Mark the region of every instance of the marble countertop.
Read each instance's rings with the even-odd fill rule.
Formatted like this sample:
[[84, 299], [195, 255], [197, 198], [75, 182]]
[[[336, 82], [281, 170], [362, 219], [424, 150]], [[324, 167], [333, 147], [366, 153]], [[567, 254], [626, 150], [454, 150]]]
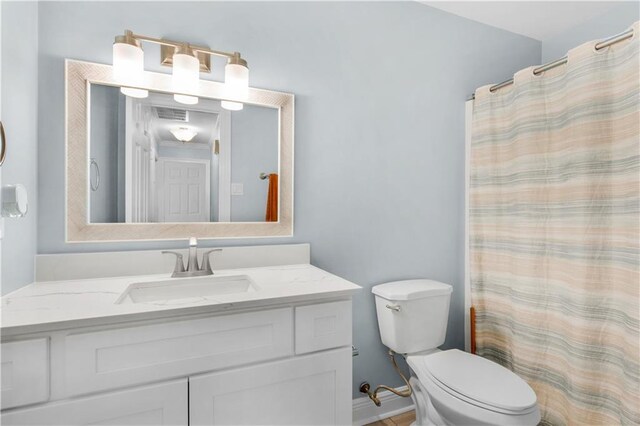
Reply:
[[260, 291], [219, 295], [176, 300], [119, 304], [114, 303], [130, 284], [171, 279], [169, 274], [41, 282], [28, 285], [1, 298], [0, 317], [0, 330], [4, 336], [58, 330], [78, 327], [182, 315], [225, 311], [233, 309], [253, 308], [309, 300], [316, 300], [350, 296], [361, 289], [356, 285], [310, 264], [253, 268], [217, 270], [214, 277], [246, 275], [259, 287]]

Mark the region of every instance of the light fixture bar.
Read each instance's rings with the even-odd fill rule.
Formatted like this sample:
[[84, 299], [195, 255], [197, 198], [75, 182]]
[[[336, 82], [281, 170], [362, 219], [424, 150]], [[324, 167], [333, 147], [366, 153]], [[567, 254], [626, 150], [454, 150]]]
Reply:
[[162, 45], [171, 46], [176, 48], [182, 46], [187, 45], [195, 52], [199, 52], [211, 55], [229, 58], [230, 59], [240, 56], [240, 53], [236, 52], [231, 53], [222, 51], [214, 50], [207, 47], [200, 46], [189, 44], [191, 43], [178, 42], [170, 40], [157, 38], [134, 33], [126, 29], [125, 33], [138, 40]]

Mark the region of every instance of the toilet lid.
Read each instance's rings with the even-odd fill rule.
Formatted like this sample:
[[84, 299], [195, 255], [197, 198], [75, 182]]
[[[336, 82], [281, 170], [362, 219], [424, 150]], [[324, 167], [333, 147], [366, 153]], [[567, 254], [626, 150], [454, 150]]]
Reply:
[[443, 295], [448, 295], [452, 293], [452, 286], [437, 281], [425, 279], [415, 279], [413, 280], [408, 280], [391, 282], [374, 286], [372, 289], [372, 293], [385, 299], [392, 301], [403, 301]]
[[455, 349], [432, 354], [424, 357], [424, 365], [431, 376], [437, 380], [442, 389], [452, 391], [470, 399], [489, 406], [516, 412], [524, 411], [536, 405], [537, 399], [535, 394], [528, 384], [514, 373], [498, 364], [481, 357]]

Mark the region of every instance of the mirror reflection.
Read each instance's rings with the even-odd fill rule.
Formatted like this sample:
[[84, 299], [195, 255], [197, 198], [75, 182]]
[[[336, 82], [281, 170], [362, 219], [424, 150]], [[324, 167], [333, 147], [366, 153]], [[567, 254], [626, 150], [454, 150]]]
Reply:
[[231, 111], [221, 108], [219, 100], [200, 98], [197, 105], [186, 105], [174, 102], [172, 94], [152, 92], [143, 100], [122, 95], [118, 87], [92, 84], [90, 88], [89, 133], [89, 163], [90, 223], [230, 222], [250, 222], [277, 221], [278, 189], [279, 114], [276, 108], [245, 104], [241, 111]]

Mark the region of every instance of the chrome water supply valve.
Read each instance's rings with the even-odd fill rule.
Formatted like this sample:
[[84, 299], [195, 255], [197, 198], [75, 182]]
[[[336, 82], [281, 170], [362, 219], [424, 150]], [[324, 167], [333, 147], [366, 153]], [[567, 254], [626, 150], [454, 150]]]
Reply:
[[381, 406], [382, 404], [378, 396], [378, 392], [381, 390], [386, 390], [395, 394], [401, 397], [410, 397], [412, 394], [412, 390], [411, 385], [397, 365], [395, 358], [395, 351], [389, 350], [388, 354], [395, 370], [398, 373], [405, 383], [408, 389], [401, 391], [399, 391], [391, 387], [384, 385], [379, 385], [372, 393], [370, 384], [368, 382], [364, 382], [360, 384], [359, 391], [362, 393], [366, 393], [376, 406]]

